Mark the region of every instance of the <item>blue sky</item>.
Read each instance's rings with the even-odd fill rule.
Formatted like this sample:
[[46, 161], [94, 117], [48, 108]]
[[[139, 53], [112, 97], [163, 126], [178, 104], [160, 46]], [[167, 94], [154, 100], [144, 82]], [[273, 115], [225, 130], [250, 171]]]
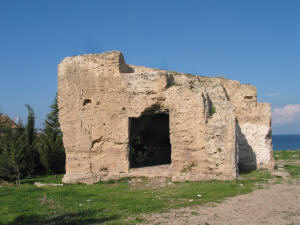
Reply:
[[25, 120], [27, 114], [24, 104], [29, 104], [34, 108], [37, 118], [37, 127], [41, 127], [57, 89], [57, 66], [64, 57], [87, 53], [95, 53], [112, 50], [122, 50], [127, 63], [210, 76], [219, 75], [257, 86], [259, 101], [271, 103], [273, 110], [273, 133], [300, 133], [300, 1], [258, 0], [246, 1], [216, 0], [172, 1], [150, 0], [107, 1], [45, 0], [8, 1], [2, 0], [0, 6], [0, 111], [13, 118], [18, 115]]

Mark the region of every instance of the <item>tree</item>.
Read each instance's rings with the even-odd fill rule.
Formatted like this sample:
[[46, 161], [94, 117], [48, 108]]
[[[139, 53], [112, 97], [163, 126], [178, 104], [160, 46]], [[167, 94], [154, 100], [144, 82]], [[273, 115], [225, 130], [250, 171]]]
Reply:
[[25, 107], [26, 107], [28, 111], [27, 122], [25, 128], [25, 134], [24, 132], [25, 138], [25, 146], [26, 146], [24, 155], [26, 162], [26, 171], [24, 171], [29, 177], [35, 173], [37, 173], [40, 167], [39, 156], [36, 144], [36, 139], [37, 133], [35, 127], [35, 117], [33, 109], [28, 105], [26, 103]]
[[27, 122], [25, 129], [26, 135], [26, 140], [28, 145], [31, 146], [34, 144], [35, 139], [36, 135], [35, 124], [35, 117], [33, 109], [27, 104], [24, 106], [26, 107], [28, 111]]
[[[0, 110], [0, 136], [3, 131], [4, 128], [5, 130], [5, 124], [3, 120], [4, 116], [3, 118], [3, 114]], [[0, 152], [1, 154], [1, 150], [0, 148]], [[1, 111], [1, 107], [0, 109]]]
[[60, 129], [60, 126], [58, 118], [58, 110], [57, 93], [53, 102], [50, 107], [50, 112], [48, 115], [41, 133], [39, 136], [38, 147], [40, 155], [40, 160], [42, 164], [48, 173], [65, 173], [65, 152], [62, 140], [62, 133]]
[[10, 180], [15, 180], [17, 185], [20, 185], [20, 178], [22, 171], [26, 168], [24, 154], [26, 146], [25, 143], [24, 127], [20, 126], [17, 128], [8, 128], [3, 132], [1, 133], [0, 138], [0, 146], [1, 150], [0, 155], [0, 177]]
[[16, 184], [20, 185], [20, 176], [31, 175], [37, 172], [40, 164], [39, 161], [38, 152], [36, 146], [36, 139], [35, 118], [33, 109], [29, 105], [25, 105], [28, 111], [27, 123], [24, 127], [22, 123], [17, 124], [13, 123], [8, 117], [5, 117], [5, 123], [1, 125], [0, 142], [0, 177], [10, 180], [16, 179]]

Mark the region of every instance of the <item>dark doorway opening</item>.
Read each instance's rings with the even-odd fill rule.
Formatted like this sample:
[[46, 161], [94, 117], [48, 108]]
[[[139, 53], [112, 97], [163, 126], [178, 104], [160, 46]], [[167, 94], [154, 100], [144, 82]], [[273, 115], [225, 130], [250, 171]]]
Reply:
[[169, 133], [169, 115], [161, 113], [148, 115], [150, 114], [143, 115], [138, 118], [129, 118], [130, 149], [129, 156], [130, 168], [134, 168], [167, 164], [171, 164], [171, 147]]

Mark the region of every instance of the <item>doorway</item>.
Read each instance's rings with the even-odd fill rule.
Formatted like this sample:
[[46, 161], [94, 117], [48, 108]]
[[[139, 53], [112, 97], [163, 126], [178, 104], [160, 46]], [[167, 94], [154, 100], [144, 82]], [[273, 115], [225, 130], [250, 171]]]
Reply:
[[129, 154], [129, 158], [130, 168], [135, 168], [168, 164], [171, 164], [171, 146], [170, 142], [169, 121], [169, 115], [165, 113], [160, 113], [158, 114], [145, 114], [138, 118], [129, 118], [129, 143], [130, 147]]

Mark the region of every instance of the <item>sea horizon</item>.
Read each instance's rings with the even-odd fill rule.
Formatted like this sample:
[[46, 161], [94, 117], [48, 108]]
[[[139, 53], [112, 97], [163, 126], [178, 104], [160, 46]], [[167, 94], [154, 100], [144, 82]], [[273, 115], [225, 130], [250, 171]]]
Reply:
[[273, 149], [274, 151], [281, 150], [300, 150], [300, 134], [274, 134], [272, 135], [273, 145]]

